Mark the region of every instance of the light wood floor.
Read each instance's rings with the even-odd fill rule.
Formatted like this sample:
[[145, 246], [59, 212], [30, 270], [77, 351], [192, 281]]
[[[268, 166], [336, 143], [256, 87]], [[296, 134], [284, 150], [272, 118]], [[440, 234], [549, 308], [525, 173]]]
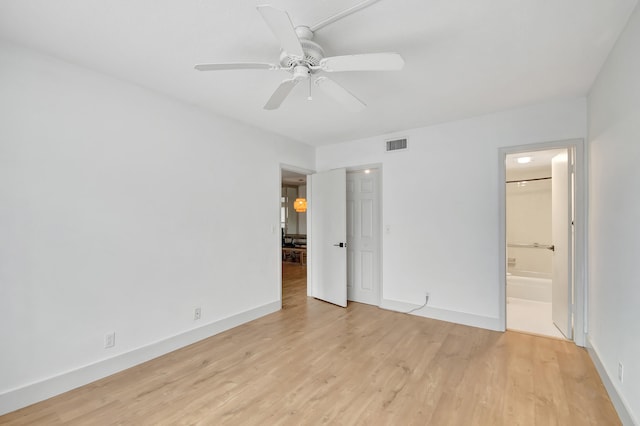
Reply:
[[462, 326], [384, 310], [363, 304], [352, 303], [345, 309], [305, 297], [304, 266], [285, 264], [283, 310], [78, 389], [1, 417], [0, 424], [69, 424], [88, 425], [127, 424], [207, 424], [271, 425], [276, 424], [456, 425], [614, 425], [620, 422], [587, 353], [569, 342], [510, 332], [502, 333]]

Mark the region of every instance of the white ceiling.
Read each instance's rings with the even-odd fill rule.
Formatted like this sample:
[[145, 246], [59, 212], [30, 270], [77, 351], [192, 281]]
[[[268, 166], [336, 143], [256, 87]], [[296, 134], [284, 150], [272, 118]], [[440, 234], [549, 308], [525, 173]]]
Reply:
[[[201, 62], [253, 61], [278, 63], [279, 45], [255, 8], [266, 1], [231, 0], [1, 0], [0, 5], [0, 38], [97, 70], [244, 122], [315, 146], [399, 131], [488, 113], [547, 100], [585, 95], [638, 0], [383, 0], [317, 32], [314, 40], [324, 47], [326, 56], [393, 51], [403, 55], [406, 67], [400, 72], [373, 72], [335, 73], [330, 76], [369, 105], [365, 111], [351, 114], [320, 93], [314, 93], [314, 101], [306, 101], [308, 87], [301, 83], [275, 112], [261, 109], [279, 83], [290, 75], [285, 72], [256, 70], [204, 72], [194, 71], [193, 64]], [[309, 25], [357, 3], [361, 0], [274, 0], [269, 4], [288, 11], [295, 25]]]
[[[543, 150], [526, 152], [522, 152], [515, 154], [510, 154], [506, 156], [505, 161], [507, 180], [515, 179], [524, 172], [527, 173], [529, 178], [534, 176], [536, 173], [540, 174], [540, 177], [549, 175], [551, 171], [552, 159], [557, 155], [563, 153], [567, 153], [567, 149], [551, 149], [547, 150]], [[530, 163], [519, 164], [517, 160], [522, 157], [530, 157]]]

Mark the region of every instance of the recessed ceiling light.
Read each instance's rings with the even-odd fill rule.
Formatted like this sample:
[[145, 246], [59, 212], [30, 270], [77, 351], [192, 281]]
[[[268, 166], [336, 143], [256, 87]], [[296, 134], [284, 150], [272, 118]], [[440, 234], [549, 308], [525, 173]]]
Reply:
[[532, 160], [533, 159], [529, 156], [523, 156], [525, 157], [521, 157], [517, 158], [517, 163], [522, 164], [526, 164], [531, 162]]
[[366, 174], [369, 174], [371, 172], [369, 171], [371, 170], [368, 169], [364, 170], [365, 175]]

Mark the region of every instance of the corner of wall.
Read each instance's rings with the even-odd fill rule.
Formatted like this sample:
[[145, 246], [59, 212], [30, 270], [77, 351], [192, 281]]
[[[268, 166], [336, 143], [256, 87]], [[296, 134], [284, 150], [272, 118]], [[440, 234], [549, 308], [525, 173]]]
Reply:
[[607, 372], [600, 358], [598, 350], [592, 343], [587, 335], [586, 344], [586, 348], [603, 383], [623, 425], [627, 426], [632, 426], [640, 424], [629, 408], [629, 404], [624, 398]]
[[409, 313], [427, 318], [454, 323], [463, 325], [496, 331], [504, 331], [498, 318], [487, 317], [469, 313], [424, 306], [425, 307], [409, 303], [395, 300], [383, 299], [379, 306], [381, 309], [390, 310], [403, 313]]

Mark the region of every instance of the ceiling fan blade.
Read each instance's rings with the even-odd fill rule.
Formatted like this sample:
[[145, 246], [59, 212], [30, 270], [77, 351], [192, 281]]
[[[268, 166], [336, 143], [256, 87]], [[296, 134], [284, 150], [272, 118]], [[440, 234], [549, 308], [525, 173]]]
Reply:
[[301, 44], [291, 20], [287, 12], [274, 8], [269, 5], [256, 6], [263, 18], [274, 34], [279, 41], [282, 49], [291, 55], [297, 56], [301, 58], [304, 57], [304, 53]]
[[404, 65], [404, 60], [398, 53], [374, 53], [372, 54], [363, 54], [328, 57], [321, 60], [319, 65], [322, 70], [330, 72], [353, 71], [384, 71], [401, 70]]
[[315, 80], [315, 84], [328, 95], [333, 98], [344, 106], [349, 110], [353, 112], [358, 112], [364, 109], [367, 106], [360, 100], [347, 90], [332, 80], [325, 77], [320, 77]]
[[295, 79], [290, 79], [288, 80], [284, 80], [278, 87], [265, 105], [263, 109], [269, 110], [273, 110], [278, 108], [289, 94], [294, 87], [298, 84], [299, 80]]
[[194, 68], [200, 71], [230, 70], [249, 69], [262, 69], [275, 70], [280, 68], [274, 64], [264, 63], [213, 63], [211, 64], [196, 64]]

